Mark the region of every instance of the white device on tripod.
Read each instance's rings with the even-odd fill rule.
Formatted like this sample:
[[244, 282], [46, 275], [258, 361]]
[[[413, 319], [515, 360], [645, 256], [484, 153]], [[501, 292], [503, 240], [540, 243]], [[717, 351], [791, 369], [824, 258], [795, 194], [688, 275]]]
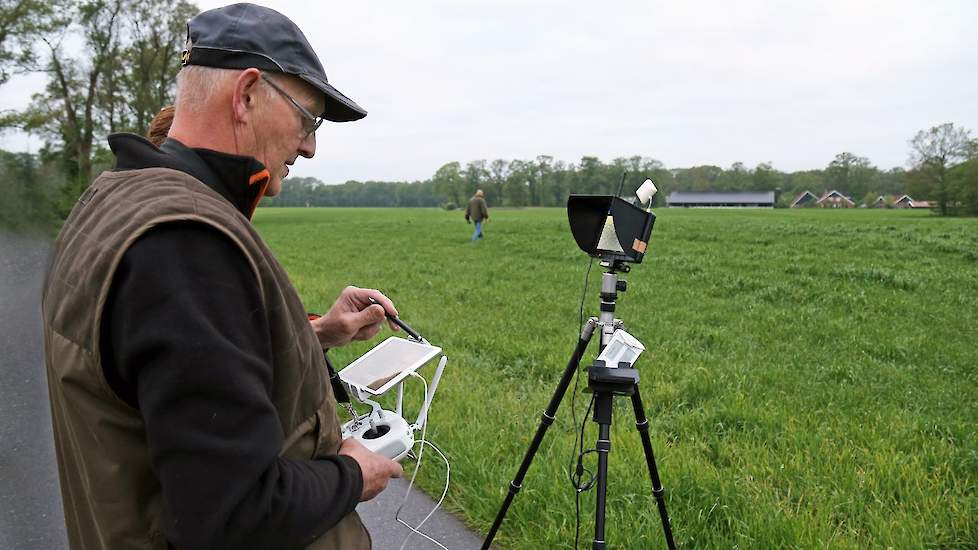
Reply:
[[623, 329], [617, 329], [603, 351], [598, 355], [597, 359], [603, 361], [606, 367], [611, 368], [617, 368], [623, 363], [627, 363], [630, 368], [645, 349], [643, 344]]
[[[396, 461], [403, 459], [415, 445], [415, 433], [423, 429], [426, 423], [428, 411], [448, 357], [443, 355], [439, 361], [431, 383], [427, 388], [422, 405], [414, 422], [410, 424], [403, 416], [403, 381], [410, 376], [421, 376], [415, 372], [443, 351], [424, 340], [419, 341], [409, 340], [392, 336], [379, 344], [338, 373], [340, 379], [350, 390], [350, 396], [360, 402], [371, 406], [371, 411], [365, 415], [358, 415], [351, 406], [350, 411], [353, 418], [341, 427], [343, 439], [354, 437], [370, 450]], [[395, 410], [386, 410], [370, 397], [378, 397], [395, 388], [398, 392]]]

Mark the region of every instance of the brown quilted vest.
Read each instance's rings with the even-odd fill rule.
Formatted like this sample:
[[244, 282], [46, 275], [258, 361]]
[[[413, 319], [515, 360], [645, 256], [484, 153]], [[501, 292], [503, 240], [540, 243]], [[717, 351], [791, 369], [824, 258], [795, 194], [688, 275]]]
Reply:
[[[247, 218], [214, 191], [185, 173], [165, 168], [102, 173], [91, 185], [71, 213], [57, 239], [43, 294], [43, 310], [47, 373], [59, 470], [69, 542], [73, 549], [164, 548], [168, 546], [160, 530], [161, 488], [150, 467], [144, 426], [140, 414], [115, 395], [104, 378], [98, 344], [102, 313], [114, 273], [127, 248], [148, 229], [163, 223], [188, 220], [208, 224], [221, 232], [238, 246], [254, 270], [268, 316], [273, 350], [274, 381], [272, 395], [285, 441], [280, 455], [306, 460], [336, 453], [341, 442], [335, 399], [326, 375], [322, 352], [302, 304], [287, 275]], [[370, 549], [370, 540], [355, 511], [307, 548], [316, 549]]]

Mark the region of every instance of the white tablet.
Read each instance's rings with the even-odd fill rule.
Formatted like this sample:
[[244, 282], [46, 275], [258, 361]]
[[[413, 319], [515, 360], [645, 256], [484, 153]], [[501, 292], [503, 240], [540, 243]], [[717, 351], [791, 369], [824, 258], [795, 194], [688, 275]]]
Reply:
[[372, 395], [381, 395], [387, 391], [440, 353], [442, 348], [391, 336], [370, 350], [339, 372], [340, 378], [346, 383], [359, 388]]

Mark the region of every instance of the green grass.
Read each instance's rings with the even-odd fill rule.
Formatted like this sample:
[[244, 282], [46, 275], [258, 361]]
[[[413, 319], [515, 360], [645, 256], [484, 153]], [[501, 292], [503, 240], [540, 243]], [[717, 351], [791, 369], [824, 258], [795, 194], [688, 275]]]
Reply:
[[[656, 456], [677, 541], [687, 548], [978, 548], [978, 219], [940, 219], [925, 213], [900, 211], [662, 210], [645, 261], [631, 272], [615, 313], [648, 349], [637, 363]], [[324, 311], [345, 284], [378, 287], [394, 299], [404, 319], [445, 350], [450, 359], [431, 416], [430, 437], [452, 457], [452, 485], [447, 506], [483, 534], [492, 522], [576, 342], [581, 294], [588, 260], [571, 239], [563, 209], [493, 210], [485, 241], [472, 244], [461, 213], [419, 209], [261, 209], [255, 222], [291, 275], [309, 310]], [[573, 546], [575, 520], [574, 494], [565, 476], [575, 431], [569, 391], [496, 540], [499, 548], [537, 549]], [[611, 548], [665, 547], [629, 402], [619, 400], [612, 432], [607, 532]], [[593, 492], [582, 494], [582, 547], [589, 547], [593, 532]], [[429, 493], [440, 492], [444, 471], [434, 457], [420, 475]], [[585, 303], [585, 315], [596, 315], [601, 270], [595, 263]], [[343, 366], [371, 346], [362, 342], [333, 352]], [[585, 441], [592, 447], [597, 433], [589, 421]], [[587, 401], [578, 394], [578, 420]]]

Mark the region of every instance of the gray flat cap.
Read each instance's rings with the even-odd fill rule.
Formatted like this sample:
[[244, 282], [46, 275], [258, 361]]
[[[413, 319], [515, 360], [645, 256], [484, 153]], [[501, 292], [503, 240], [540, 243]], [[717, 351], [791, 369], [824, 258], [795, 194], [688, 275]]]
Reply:
[[188, 22], [187, 48], [182, 52], [183, 65], [197, 65], [231, 69], [254, 68], [296, 76], [323, 92], [326, 98], [325, 109], [321, 116], [336, 123], [362, 119], [368, 113], [352, 100], [328, 83], [323, 65], [300, 29], [288, 18], [275, 10], [248, 3], [239, 3], [202, 12]]

